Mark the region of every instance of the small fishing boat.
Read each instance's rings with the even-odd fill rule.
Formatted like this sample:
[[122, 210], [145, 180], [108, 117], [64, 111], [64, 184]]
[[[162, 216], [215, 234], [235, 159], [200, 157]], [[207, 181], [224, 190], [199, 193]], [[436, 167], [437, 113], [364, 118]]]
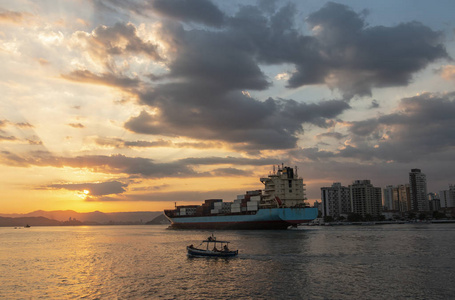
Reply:
[[203, 240], [199, 246], [202, 246], [202, 249], [194, 247], [193, 245], [187, 246], [187, 252], [189, 256], [195, 256], [216, 257], [232, 257], [238, 255], [238, 250], [231, 251], [228, 246], [230, 242], [228, 241], [223, 241], [217, 240], [213, 235], [204, 240]]

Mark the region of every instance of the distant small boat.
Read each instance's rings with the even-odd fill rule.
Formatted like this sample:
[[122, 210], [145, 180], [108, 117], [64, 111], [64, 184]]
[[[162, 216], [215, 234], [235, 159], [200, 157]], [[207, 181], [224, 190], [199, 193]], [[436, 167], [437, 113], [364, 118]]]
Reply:
[[24, 228], [30, 228], [31, 227], [28, 223], [25, 227], [24, 225]]
[[[232, 257], [238, 255], [238, 250], [231, 251], [228, 247], [229, 241], [223, 241], [217, 240], [213, 235], [204, 240], [203, 240], [199, 246], [205, 244], [205, 249], [195, 248], [193, 245], [187, 246], [187, 253], [189, 256], [212, 257]], [[216, 246], [219, 245], [219, 248]]]

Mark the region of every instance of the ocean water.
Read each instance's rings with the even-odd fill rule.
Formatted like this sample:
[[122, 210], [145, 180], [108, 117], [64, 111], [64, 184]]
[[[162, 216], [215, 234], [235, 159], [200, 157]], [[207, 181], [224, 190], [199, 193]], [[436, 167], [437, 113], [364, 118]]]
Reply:
[[[403, 224], [399, 225], [364, 226], [304, 227], [294, 230], [270, 231], [197, 231], [169, 230], [164, 226], [110, 226], [64, 227], [0, 228], [0, 299], [455, 299], [455, 224]], [[220, 239], [231, 240], [231, 248], [239, 248], [239, 256], [234, 258], [187, 258], [185, 247], [190, 244], [196, 245], [213, 233]]]

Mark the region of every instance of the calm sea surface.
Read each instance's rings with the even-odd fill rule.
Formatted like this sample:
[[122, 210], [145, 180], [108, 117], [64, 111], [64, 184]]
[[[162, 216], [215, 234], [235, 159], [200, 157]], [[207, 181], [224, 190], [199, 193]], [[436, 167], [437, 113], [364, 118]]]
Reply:
[[239, 248], [239, 257], [229, 259], [187, 258], [185, 247], [190, 244], [199, 245], [200, 241], [210, 235], [212, 231], [189, 231], [167, 230], [165, 226], [103, 226], [81, 227], [34, 227], [26, 229], [0, 228], [0, 299], [69, 299], [73, 298], [100, 299], [455, 299], [455, 224], [407, 224], [403, 225], [319, 227], [306, 227], [301, 230], [271, 231], [226, 231], [214, 232], [218, 239], [230, 240], [233, 248]]

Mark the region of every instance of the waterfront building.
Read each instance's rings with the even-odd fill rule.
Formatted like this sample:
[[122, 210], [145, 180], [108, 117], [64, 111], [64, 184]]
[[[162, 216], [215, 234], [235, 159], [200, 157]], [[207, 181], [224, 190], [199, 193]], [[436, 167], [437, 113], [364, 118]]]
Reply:
[[403, 185], [399, 185], [398, 187], [399, 201], [399, 211], [404, 212], [411, 210], [411, 203], [410, 186], [409, 184], [405, 184]]
[[411, 206], [410, 203], [410, 187], [409, 183], [404, 185], [396, 185], [398, 186], [388, 185], [383, 191], [383, 198], [385, 210], [391, 210], [395, 211], [404, 212], [409, 211]]
[[455, 185], [449, 185], [449, 190], [443, 190], [439, 192], [440, 202], [440, 204], [441, 208], [448, 208], [455, 207]]
[[409, 174], [410, 194], [411, 209], [414, 211], [429, 211], [429, 202], [427, 198], [427, 190], [426, 175], [422, 173], [420, 169], [412, 169]]
[[331, 216], [335, 218], [339, 218], [343, 214], [348, 214], [352, 211], [350, 195], [350, 191], [349, 187], [342, 186], [341, 183], [333, 183], [331, 187], [321, 187], [322, 212], [322, 216]]
[[381, 215], [382, 211], [382, 195], [380, 187], [375, 187], [371, 184], [370, 180], [355, 180], [353, 184], [349, 186], [350, 192], [352, 212], [354, 213], [361, 214], [364, 218], [367, 214], [377, 218]]
[[383, 202], [384, 210], [396, 210], [394, 209], [393, 200], [393, 191], [394, 187], [393, 185], [389, 185], [384, 188], [383, 191]]

